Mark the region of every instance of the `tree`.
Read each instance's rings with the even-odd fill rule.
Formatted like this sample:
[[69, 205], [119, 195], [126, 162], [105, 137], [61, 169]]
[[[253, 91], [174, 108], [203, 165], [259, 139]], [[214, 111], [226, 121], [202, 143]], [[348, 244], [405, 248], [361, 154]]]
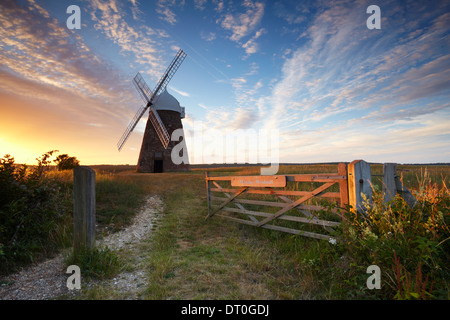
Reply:
[[77, 157], [70, 157], [70, 156], [66, 154], [62, 154], [57, 157], [56, 158], [54, 161], [57, 165], [59, 171], [65, 170], [69, 170], [79, 166], [79, 161], [75, 158]]

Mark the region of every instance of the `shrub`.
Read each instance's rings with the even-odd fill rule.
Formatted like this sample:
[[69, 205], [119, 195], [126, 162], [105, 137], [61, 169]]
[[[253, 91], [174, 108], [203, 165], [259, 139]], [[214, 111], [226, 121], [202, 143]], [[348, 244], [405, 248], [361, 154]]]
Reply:
[[[359, 288], [359, 296], [374, 297], [389, 299], [448, 299], [448, 286], [450, 258], [450, 234], [449, 230], [450, 214], [450, 194], [444, 179], [441, 187], [434, 183], [424, 175], [419, 183], [419, 188], [412, 191], [419, 203], [413, 208], [409, 207], [403, 199], [397, 195], [390, 203], [383, 203], [381, 192], [374, 191], [372, 205], [366, 205], [366, 213], [358, 214], [348, 211], [347, 220], [343, 227], [343, 236], [346, 240], [345, 245], [355, 270], [357, 265], [363, 269], [373, 264], [378, 265], [382, 272], [382, 290], [369, 290]], [[357, 272], [349, 272], [351, 277], [361, 273], [361, 269]]]
[[79, 161], [75, 158], [77, 157], [70, 157], [70, 156], [66, 154], [62, 154], [57, 157], [56, 158], [54, 161], [56, 164], [59, 171], [68, 170], [74, 169], [75, 167], [79, 166]]
[[67, 186], [63, 181], [49, 178], [44, 173], [48, 171], [49, 159], [54, 151], [50, 151], [38, 158], [38, 165], [30, 169], [25, 165], [16, 165], [13, 157], [6, 155], [0, 159], [0, 272], [9, 272], [19, 265], [31, 262], [42, 255], [46, 255], [54, 251], [60, 245], [69, 238], [65, 233], [69, 230], [61, 227], [70, 215], [71, 206], [64, 200], [67, 196]]

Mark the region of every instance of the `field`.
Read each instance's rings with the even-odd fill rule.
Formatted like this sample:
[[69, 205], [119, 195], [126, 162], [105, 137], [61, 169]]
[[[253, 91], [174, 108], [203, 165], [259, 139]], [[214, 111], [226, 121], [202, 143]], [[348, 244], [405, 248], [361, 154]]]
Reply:
[[[337, 244], [234, 223], [217, 217], [206, 219], [207, 207], [204, 173], [206, 168], [196, 168], [186, 173], [140, 174], [134, 172], [133, 167], [93, 166], [97, 174], [96, 190], [97, 196], [97, 221], [99, 237], [120, 230], [129, 225], [134, 215], [147, 197], [157, 195], [163, 200], [164, 208], [158, 224], [151, 236], [140, 244], [140, 268], [145, 271], [149, 285], [140, 288], [139, 299], [387, 299], [448, 299], [449, 273], [449, 215], [450, 195], [448, 190], [450, 166], [427, 166], [399, 165], [405, 184], [421, 203], [419, 207], [411, 210], [399, 197], [389, 206], [382, 205], [376, 198], [381, 186], [378, 175], [382, 173], [382, 165], [372, 165], [375, 196], [370, 218], [355, 217], [348, 213], [348, 222], [339, 230], [347, 242]], [[71, 171], [47, 173], [53, 182], [58, 181], [61, 199], [66, 204], [64, 218], [59, 220], [52, 232], [52, 239], [57, 243], [52, 250], [32, 251], [36, 259], [69, 246], [71, 235]], [[81, 292], [77, 299], [125, 299], [126, 294], [112, 288], [106, 288], [99, 284]], [[336, 172], [336, 164], [280, 166], [279, 174]], [[208, 169], [211, 175], [250, 175], [259, 173], [259, 167], [218, 167]], [[368, 290], [366, 268], [374, 264], [381, 267], [381, 290]], [[114, 271], [102, 277], [110, 278], [124, 270], [132, 270], [135, 266], [127, 262], [127, 251], [112, 252], [118, 262]]]

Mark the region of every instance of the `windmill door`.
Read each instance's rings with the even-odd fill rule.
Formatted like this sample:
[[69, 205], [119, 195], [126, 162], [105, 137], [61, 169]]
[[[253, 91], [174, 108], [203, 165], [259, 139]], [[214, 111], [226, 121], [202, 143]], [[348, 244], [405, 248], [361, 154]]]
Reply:
[[162, 173], [163, 171], [163, 160], [161, 159], [155, 159], [154, 162], [154, 173]]

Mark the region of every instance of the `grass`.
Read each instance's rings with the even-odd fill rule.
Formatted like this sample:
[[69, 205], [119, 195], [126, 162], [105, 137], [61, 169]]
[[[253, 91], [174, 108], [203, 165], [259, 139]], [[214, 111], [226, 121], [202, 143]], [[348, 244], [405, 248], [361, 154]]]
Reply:
[[[372, 165], [376, 205], [371, 212], [372, 219], [349, 219], [350, 223], [340, 230], [345, 237], [357, 236], [342, 244], [334, 245], [324, 241], [233, 223], [218, 217], [206, 219], [207, 209], [204, 170], [198, 168], [186, 173], [140, 174], [130, 171], [128, 167], [97, 167], [97, 222], [100, 235], [127, 227], [146, 195], [160, 195], [165, 205], [160, 222], [149, 239], [142, 242], [139, 247], [141, 259], [139, 267], [145, 269], [149, 285], [139, 294], [142, 299], [389, 299], [448, 299], [449, 260], [448, 251], [449, 195], [448, 191], [450, 166], [399, 166], [406, 185], [421, 202], [422, 206], [411, 211], [399, 198], [385, 207], [376, 198], [382, 183], [377, 180], [382, 171], [382, 165]], [[113, 252], [103, 247], [92, 256], [87, 255], [80, 260], [93, 277], [108, 278], [123, 270], [132, 271], [136, 266], [127, 261], [127, 252]], [[279, 173], [328, 173], [337, 171], [336, 165], [301, 165], [295, 166], [281, 166]], [[367, 278], [366, 267], [374, 263], [381, 267], [383, 283], [382, 291], [369, 291], [365, 286]], [[83, 293], [83, 299], [103, 299], [128, 298], [114, 290], [99, 285]], [[211, 175], [242, 175], [259, 174], [259, 167], [209, 168]], [[67, 189], [61, 190], [62, 200], [69, 208], [71, 201], [71, 172], [55, 173], [53, 177], [67, 182]], [[64, 223], [55, 228], [54, 239], [66, 239], [71, 232], [70, 214]]]
[[121, 267], [124, 263], [116, 252], [106, 247], [102, 248], [97, 248], [97, 247], [91, 250], [81, 250], [75, 253], [71, 250], [70, 254], [65, 257], [65, 263], [67, 266], [72, 265], [77, 265], [80, 269], [83, 277], [87, 279], [106, 279], [118, 274], [121, 269]]
[[[151, 285], [144, 293], [144, 299], [274, 299], [282, 297], [300, 298], [304, 297], [301, 289], [296, 284], [296, 271], [290, 265], [278, 260], [272, 253], [274, 249], [270, 241], [248, 237], [247, 232], [243, 226], [228, 223], [220, 219], [206, 219], [206, 199], [197, 195], [203, 191], [203, 177], [196, 177], [190, 184], [168, 194], [166, 200], [165, 219], [152, 239], [148, 271]], [[288, 283], [287, 287], [281, 283]]]
[[[402, 239], [390, 239], [371, 243], [370, 233], [381, 235], [390, 233], [374, 223], [369, 231], [366, 225], [359, 225], [357, 231], [370, 237], [342, 245], [333, 245], [327, 242], [236, 224], [217, 218], [205, 220], [206, 206], [203, 173], [197, 169], [198, 176], [192, 175], [187, 187], [184, 182], [168, 192], [164, 192], [166, 207], [164, 222], [153, 237], [148, 271], [151, 284], [142, 297], [148, 299], [407, 299], [417, 298], [448, 299], [448, 256], [437, 248], [447, 243], [448, 231], [446, 227], [448, 220], [443, 221], [439, 242], [420, 237], [415, 229]], [[422, 202], [429, 201], [432, 194], [441, 191], [439, 206], [448, 218], [448, 192], [446, 188], [449, 166], [427, 168], [407, 166], [403, 176], [405, 183]], [[400, 219], [399, 212], [409, 213], [410, 217], [417, 216], [415, 222], [421, 226], [425, 237], [427, 221], [437, 206], [425, 207], [412, 212], [399, 197], [396, 211], [390, 211], [379, 203], [372, 216], [385, 216], [390, 212], [393, 223], [408, 223], [404, 214]], [[371, 292], [366, 286], [366, 267], [377, 262], [383, 270], [384, 290]], [[223, 171], [214, 167], [214, 175], [231, 174], [252, 174], [255, 168], [227, 168]], [[335, 166], [321, 166], [317, 169], [312, 166], [301, 172], [335, 172]], [[373, 171], [375, 181], [380, 167], [375, 166]], [[288, 169], [298, 173], [305, 167]], [[434, 278], [426, 280], [425, 272]], [[425, 257], [426, 265], [417, 256]], [[434, 280], [434, 289], [430, 286]], [[380, 193], [375, 190], [375, 196]]]

